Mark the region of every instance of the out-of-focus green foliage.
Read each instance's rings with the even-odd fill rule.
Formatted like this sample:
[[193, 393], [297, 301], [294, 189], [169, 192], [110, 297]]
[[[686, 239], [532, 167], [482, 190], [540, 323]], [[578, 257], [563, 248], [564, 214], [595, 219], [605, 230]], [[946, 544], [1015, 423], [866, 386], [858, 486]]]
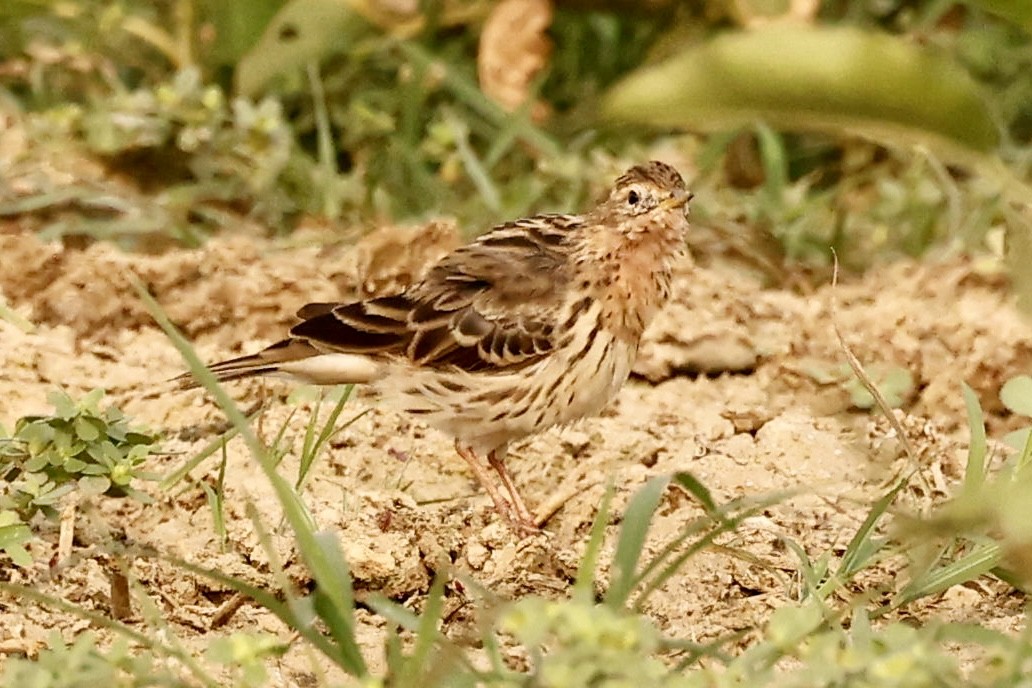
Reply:
[[906, 39], [848, 28], [775, 27], [768, 29], [726, 35], [696, 46], [658, 65], [648, 67], [622, 81], [606, 96], [604, 112], [616, 120], [659, 126], [689, 126], [718, 130], [760, 119], [787, 129], [819, 128], [824, 130], [868, 133], [882, 138], [933, 144], [937, 137], [982, 151], [994, 148], [998, 135], [982, 97], [971, 78], [946, 55], [908, 43]]
[[[135, 0], [13, 0], [0, 6], [0, 100], [23, 108], [31, 135], [73, 111], [82, 126], [49, 127], [76, 140], [132, 147], [104, 159], [131, 180], [138, 162], [150, 198], [128, 200], [125, 216], [84, 217], [79, 231], [99, 238], [165, 231], [183, 241], [233, 223], [238, 212], [283, 231], [307, 213], [347, 222], [382, 216], [407, 218], [449, 213], [476, 232], [488, 223], [541, 209], [565, 211], [581, 208], [620, 168], [662, 149], [700, 167], [691, 182], [700, 191], [697, 224], [742, 223], [757, 236], [778, 239], [783, 258], [825, 261], [830, 243], [848, 266], [862, 266], [874, 255], [896, 252], [917, 254], [947, 239], [984, 252], [986, 236], [1021, 224], [1007, 205], [1031, 196], [1028, 185], [1032, 120], [1032, 50], [1027, 3], [1011, 0], [954, 3], [947, 0], [825, 0], [812, 11], [786, 2], [686, 3], [558, 2], [546, 23], [553, 48], [540, 54], [545, 68], [527, 86], [527, 97], [544, 106], [533, 118], [529, 106], [510, 113], [481, 91], [477, 66], [480, 33], [498, 3], [493, 0], [395, 3], [378, 0], [168, 0], [157, 4]], [[174, 132], [194, 130], [174, 107], [141, 108], [141, 100], [190, 81], [199, 95], [218, 88], [228, 103], [275, 99], [291, 154], [235, 147], [254, 133], [234, 112], [219, 114], [218, 135], [203, 145], [182, 147]], [[18, 183], [21, 193], [8, 198], [0, 184], [0, 213], [38, 214], [52, 237], [77, 224], [47, 214], [71, 196], [92, 212], [113, 190], [91, 195]], [[147, 125], [173, 134], [131, 141], [126, 126]], [[635, 124], [611, 129], [603, 113]], [[979, 150], [978, 165], [956, 152]], [[29, 150], [25, 168], [41, 167]], [[1009, 242], [1022, 263], [1022, 242]]]
[[78, 688], [84, 686], [104, 686], [108, 688], [188, 688], [196, 685], [170, 669], [162, 659], [151, 652], [141, 652], [124, 640], [118, 640], [110, 648], [99, 648], [95, 636], [92, 632], [81, 633], [71, 644], [64, 642], [56, 630], [48, 639], [48, 647], [44, 648], [35, 660], [15, 657], [6, 659], [0, 677], [0, 684], [7, 686], [21, 686], [37, 688]]
[[966, 0], [966, 2], [975, 7], [979, 7], [1005, 18], [1021, 26], [1026, 30], [1032, 32], [1032, 4], [1022, 0]]

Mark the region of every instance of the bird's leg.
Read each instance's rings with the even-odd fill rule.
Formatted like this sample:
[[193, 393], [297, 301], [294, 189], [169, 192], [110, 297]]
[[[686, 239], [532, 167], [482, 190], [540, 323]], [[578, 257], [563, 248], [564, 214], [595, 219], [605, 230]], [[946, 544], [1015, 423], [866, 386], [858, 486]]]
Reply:
[[505, 446], [500, 449], [492, 450], [488, 455], [488, 463], [493, 468], [500, 478], [508, 493], [517, 518], [523, 530], [535, 531], [539, 530], [534, 517], [526, 506], [504, 464], [505, 454]]
[[480, 485], [485, 489], [493, 501], [495, 508], [503, 518], [514, 524], [519, 523], [519, 517], [513, 513], [513, 506], [503, 497], [488, 471], [471, 448], [456, 441], [455, 447], [456, 451], [462, 459], [466, 461]]

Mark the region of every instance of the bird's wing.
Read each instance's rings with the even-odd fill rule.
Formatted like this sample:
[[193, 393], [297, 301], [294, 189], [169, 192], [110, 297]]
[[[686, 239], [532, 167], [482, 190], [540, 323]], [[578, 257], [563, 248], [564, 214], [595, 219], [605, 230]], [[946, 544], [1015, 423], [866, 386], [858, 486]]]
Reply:
[[553, 350], [557, 311], [564, 301], [569, 280], [567, 236], [584, 223], [578, 216], [538, 216], [498, 226], [472, 243], [447, 255], [432, 268], [422, 282], [401, 294], [347, 304], [310, 304], [297, 313], [304, 321], [291, 329], [291, 335], [323, 351], [401, 357], [423, 366], [455, 366], [469, 370], [520, 367], [538, 359]]

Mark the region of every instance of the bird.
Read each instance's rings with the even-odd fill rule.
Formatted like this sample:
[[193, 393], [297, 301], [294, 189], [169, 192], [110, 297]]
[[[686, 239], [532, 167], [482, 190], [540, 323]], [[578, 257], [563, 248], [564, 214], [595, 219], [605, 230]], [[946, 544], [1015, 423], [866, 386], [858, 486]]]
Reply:
[[[438, 260], [419, 281], [399, 292], [350, 302], [321, 302], [304, 305], [287, 337], [255, 353], [215, 363], [209, 367], [220, 382], [255, 376], [277, 376], [313, 385], [368, 384], [390, 405], [419, 418], [454, 438], [455, 449], [492, 500], [496, 511], [519, 532], [537, 532], [541, 523], [528, 509], [506, 467], [507, 449], [514, 441], [597, 414], [614, 397], [631, 373], [644, 330], [670, 296], [673, 268], [685, 252], [691, 194], [675, 167], [655, 160], [626, 170], [594, 207], [582, 214], [540, 214], [498, 225]], [[199, 385], [188, 373], [176, 378], [184, 388]], [[487, 468], [495, 471], [505, 495]]]

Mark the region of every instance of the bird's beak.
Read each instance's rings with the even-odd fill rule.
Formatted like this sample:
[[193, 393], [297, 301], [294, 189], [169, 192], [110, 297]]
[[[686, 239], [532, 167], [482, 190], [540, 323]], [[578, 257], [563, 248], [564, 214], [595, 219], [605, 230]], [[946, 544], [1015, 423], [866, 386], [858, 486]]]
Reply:
[[694, 196], [694, 194], [690, 192], [681, 190], [677, 190], [667, 199], [661, 202], [660, 204], [663, 209], [674, 209], [686, 206], [691, 201]]

